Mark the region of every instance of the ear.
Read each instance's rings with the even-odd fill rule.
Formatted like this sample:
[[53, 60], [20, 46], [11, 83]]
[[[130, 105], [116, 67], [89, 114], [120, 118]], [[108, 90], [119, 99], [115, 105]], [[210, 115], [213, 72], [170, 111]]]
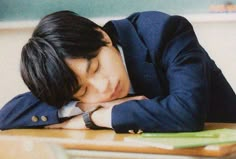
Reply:
[[113, 45], [112, 42], [111, 38], [109, 36], [106, 32], [99, 28], [98, 30], [102, 33], [104, 41], [106, 41], [108, 46], [112, 46]]

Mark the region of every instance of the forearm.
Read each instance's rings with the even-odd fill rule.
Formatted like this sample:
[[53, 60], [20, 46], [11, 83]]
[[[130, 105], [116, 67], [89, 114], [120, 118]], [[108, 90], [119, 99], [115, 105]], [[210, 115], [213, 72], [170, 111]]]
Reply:
[[[103, 103], [98, 103], [95, 105], [101, 105], [103, 108], [98, 109], [94, 111], [90, 112], [90, 117], [93, 123], [99, 127], [112, 128], [112, 111], [113, 107], [127, 101], [132, 100], [137, 100], [146, 99], [146, 97], [142, 96], [135, 96], [133, 97], [129, 97], [109, 102]], [[46, 127], [47, 128], [56, 128], [75, 129], [87, 129], [85, 123], [84, 118], [83, 120], [83, 115], [78, 115], [62, 123], [58, 124], [51, 125]], [[94, 109], [94, 104], [79, 103], [77, 106], [84, 111], [88, 112], [92, 110], [90, 109]]]
[[[122, 103], [132, 100], [137, 100], [148, 99], [144, 96], [134, 96], [132, 97], [128, 97], [120, 99], [118, 99], [113, 101], [102, 103], [98, 103], [95, 105], [101, 105], [103, 108], [97, 110], [91, 114], [91, 119], [95, 125], [102, 127], [112, 128], [112, 111], [113, 107]], [[82, 110], [86, 111], [90, 111], [88, 110], [94, 107], [94, 104], [78, 103], [80, 104], [76, 106], [79, 106]]]
[[175, 96], [170, 96], [161, 100], [157, 100], [157, 98], [152, 99], [148, 100], [136, 101], [130, 101], [113, 108], [112, 113], [112, 127], [115, 132], [120, 133], [126, 133], [130, 130], [134, 130], [134, 132], [138, 132], [140, 130], [144, 132], [166, 132], [189, 131], [198, 131], [202, 129], [204, 124], [204, 117], [203, 119], [204, 112], [201, 112], [200, 108], [196, 106], [196, 102], [191, 101], [190, 105], [182, 105], [182, 102], [179, 101], [179, 99], [175, 99]]
[[45, 125], [59, 123], [58, 112], [56, 107], [48, 105], [47, 104], [42, 102], [30, 93], [29, 92], [17, 96], [15, 97], [6, 104], [4, 106], [0, 111], [0, 129], [2, 130], [16, 128], [26, 128], [30, 127], [31, 128], [42, 127]]

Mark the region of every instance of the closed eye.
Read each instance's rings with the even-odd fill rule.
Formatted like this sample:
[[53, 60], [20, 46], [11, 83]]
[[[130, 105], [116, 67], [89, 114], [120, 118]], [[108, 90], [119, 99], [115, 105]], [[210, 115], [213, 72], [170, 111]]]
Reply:
[[94, 72], [95, 73], [99, 71], [100, 66], [98, 60], [97, 61], [97, 66]]
[[87, 92], [87, 87], [85, 87], [84, 93], [79, 97], [81, 97], [85, 96]]

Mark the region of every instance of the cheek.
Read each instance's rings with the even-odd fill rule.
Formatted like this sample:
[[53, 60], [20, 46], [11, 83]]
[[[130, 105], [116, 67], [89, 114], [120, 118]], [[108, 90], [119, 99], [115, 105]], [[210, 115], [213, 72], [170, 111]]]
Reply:
[[108, 77], [115, 75], [113, 76], [115, 76], [122, 73], [123, 63], [122, 63], [119, 61], [106, 61], [108, 62], [104, 63], [103, 69], [105, 74], [109, 76]]

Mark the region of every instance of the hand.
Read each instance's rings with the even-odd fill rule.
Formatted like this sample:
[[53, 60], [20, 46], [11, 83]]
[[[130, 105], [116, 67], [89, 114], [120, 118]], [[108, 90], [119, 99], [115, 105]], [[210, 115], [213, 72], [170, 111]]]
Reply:
[[[128, 97], [108, 102], [92, 104], [84, 103], [79, 103], [79, 107], [84, 111], [86, 111], [98, 105], [100, 105], [104, 107], [105, 108], [99, 109], [100, 110], [94, 112], [91, 117], [94, 123], [99, 126], [104, 127], [111, 128], [111, 115], [112, 107], [119, 104], [132, 100], [139, 100], [148, 99], [144, 96], [135, 96], [131, 97]], [[78, 115], [62, 123], [50, 125], [45, 127], [45, 128], [56, 129], [87, 129], [83, 120], [82, 115]]]
[[139, 100], [148, 99], [147, 97], [143, 96], [135, 96], [131, 97], [127, 97], [119, 99], [118, 99], [111, 101], [100, 103], [82, 103], [78, 102], [77, 105], [78, 107], [84, 111], [86, 111], [90, 110], [95, 107], [99, 105], [100, 105], [106, 108], [116, 106], [114, 105], [118, 105], [125, 102], [132, 100]]
[[133, 100], [143, 100], [148, 98], [144, 96], [134, 96], [132, 97], [127, 97], [115, 100], [109, 102], [105, 102], [100, 104], [101, 105], [104, 107], [112, 107], [116, 105], [118, 105], [125, 102]]
[[[139, 100], [148, 99], [144, 96], [135, 96], [133, 97], [128, 97], [120, 99], [115, 100], [113, 101], [101, 103], [97, 103], [97, 105], [100, 105], [104, 107], [105, 108], [99, 109], [100, 110], [94, 112], [91, 117], [93, 122], [97, 125], [103, 127], [112, 128], [111, 117], [112, 108], [116, 105], [129, 101], [134, 100]], [[88, 107], [89, 107], [89, 105], [85, 105]], [[83, 106], [85, 106], [84, 104]]]
[[46, 126], [45, 127], [45, 128], [54, 129], [89, 129], [87, 128], [86, 128], [85, 123], [84, 123], [82, 115], [77, 115], [79, 116], [76, 116], [68, 120], [63, 122], [63, 123], [54, 124]]

